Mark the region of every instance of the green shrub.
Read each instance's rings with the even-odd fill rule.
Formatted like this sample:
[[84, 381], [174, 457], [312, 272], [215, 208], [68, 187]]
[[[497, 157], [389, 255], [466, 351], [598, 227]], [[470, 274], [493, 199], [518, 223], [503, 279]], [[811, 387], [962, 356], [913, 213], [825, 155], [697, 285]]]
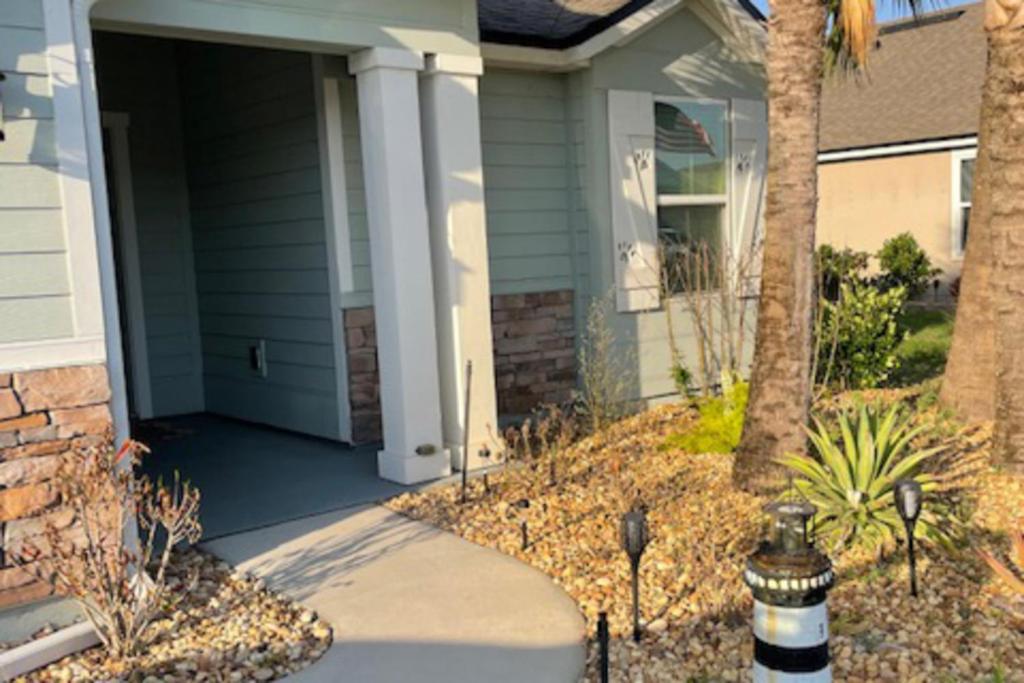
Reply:
[[676, 448], [693, 453], [727, 453], [733, 451], [739, 443], [749, 392], [748, 382], [741, 381], [731, 382], [726, 381], [721, 396], [699, 400], [697, 404], [700, 417], [694, 426], [685, 432], [669, 436], [665, 443], [667, 448]]
[[903, 233], [886, 241], [877, 255], [881, 271], [878, 281], [881, 289], [886, 290], [903, 286], [910, 298], [919, 296], [925, 292], [936, 275], [941, 274], [941, 269], [933, 268], [930, 259], [910, 233]]
[[[901, 415], [900, 406], [896, 404], [883, 417], [878, 410], [864, 406], [838, 415], [839, 441], [835, 440], [824, 424], [815, 417], [815, 430], [807, 430], [817, 458], [791, 454], [779, 460], [796, 475], [793, 484], [796, 490], [818, 509], [813, 522], [816, 536], [832, 551], [857, 543], [881, 550], [898, 534], [902, 535], [903, 525], [894, 504], [893, 489], [895, 482], [904, 478], [917, 479], [925, 492], [934, 491], [936, 484], [930, 476], [922, 472], [924, 462], [941, 451], [941, 447], [910, 452], [912, 441], [924, 427], [911, 428], [910, 420]], [[950, 545], [955, 520], [942, 503], [926, 501], [916, 528], [919, 535], [946, 546]]]
[[817, 249], [816, 260], [820, 290], [820, 295], [830, 301], [838, 300], [841, 285], [845, 283], [860, 282], [863, 278], [863, 273], [866, 269], [870, 255], [866, 252], [855, 251], [848, 248], [837, 250], [829, 244], [823, 244]]
[[823, 384], [837, 384], [842, 387], [859, 389], [876, 387], [885, 382], [899, 366], [900, 358], [896, 350], [905, 335], [899, 324], [899, 317], [906, 300], [906, 290], [899, 286], [883, 292], [866, 283], [842, 284], [837, 301], [820, 300], [819, 305], [823, 307], [819, 318], [818, 341], [817, 381]]

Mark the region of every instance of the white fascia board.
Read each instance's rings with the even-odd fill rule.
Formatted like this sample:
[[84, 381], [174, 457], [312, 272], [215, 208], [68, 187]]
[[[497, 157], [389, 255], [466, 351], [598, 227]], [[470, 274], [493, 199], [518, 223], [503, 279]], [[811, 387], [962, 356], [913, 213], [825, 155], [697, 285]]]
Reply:
[[567, 51], [551, 49], [492, 43], [481, 43], [481, 54], [488, 67], [524, 69], [543, 71], [563, 72], [577, 70], [589, 66], [589, 61], [578, 63], [571, 62]]
[[969, 148], [977, 146], [978, 142], [977, 136], [962, 136], [964, 137], [919, 142], [896, 144], [819, 153], [818, 158], [819, 163], [839, 162], [844, 161], [885, 157]]

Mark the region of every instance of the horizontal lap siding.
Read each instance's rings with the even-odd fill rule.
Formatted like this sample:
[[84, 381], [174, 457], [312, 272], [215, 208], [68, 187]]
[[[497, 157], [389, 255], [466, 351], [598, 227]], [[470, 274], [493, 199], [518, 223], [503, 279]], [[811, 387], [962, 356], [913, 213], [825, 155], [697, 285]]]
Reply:
[[52, 90], [45, 51], [46, 47], [41, 0], [4, 0], [0, 5], [0, 70], [7, 78], [0, 86], [3, 99], [5, 142], [0, 143], [0, 321], [0, 343], [33, 341], [73, 336], [71, 297], [55, 143]]
[[[185, 98], [184, 108], [190, 195], [207, 407], [211, 411], [307, 433], [336, 438], [339, 431], [324, 220], [321, 194], [316, 120], [310, 56], [306, 54], [184, 43], [180, 50]], [[258, 378], [249, 367], [248, 346], [260, 339], [266, 340], [268, 378]]]
[[567, 118], [569, 127], [567, 131], [571, 215], [570, 223], [573, 234], [572, 246], [574, 250], [575, 321], [577, 330], [584, 329], [584, 319], [591, 296], [590, 277], [589, 225], [587, 214], [586, 179], [587, 175], [586, 132], [584, 114], [586, 90], [583, 75], [575, 72], [567, 77]]
[[202, 363], [199, 338], [182, 131], [175, 44], [167, 40], [98, 32], [93, 39], [97, 55], [97, 76], [101, 108], [105, 111], [126, 113], [129, 117], [128, 137], [146, 334], [147, 353], [154, 417], [200, 411], [203, 407]]
[[355, 78], [349, 77], [340, 80], [341, 113], [343, 134], [344, 167], [350, 238], [350, 263], [353, 286], [352, 291], [344, 293], [342, 301], [345, 308], [372, 306], [372, 290], [369, 239], [361, 148], [361, 143]]
[[559, 75], [505, 71], [488, 71], [481, 79], [481, 130], [492, 294], [508, 294], [557, 290], [573, 288], [573, 212], [569, 188], [570, 179], [565, 80]]

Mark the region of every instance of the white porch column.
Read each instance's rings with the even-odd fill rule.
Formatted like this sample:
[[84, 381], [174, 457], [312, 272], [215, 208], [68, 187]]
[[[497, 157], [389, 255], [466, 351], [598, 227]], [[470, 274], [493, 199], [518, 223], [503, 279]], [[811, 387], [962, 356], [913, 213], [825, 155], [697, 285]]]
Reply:
[[379, 369], [384, 447], [378, 454], [379, 476], [402, 483], [414, 483], [450, 474], [449, 456], [442, 443], [440, 395], [437, 361], [436, 330], [421, 141], [417, 74], [424, 64], [421, 54], [395, 48], [371, 48], [349, 56], [349, 71], [356, 76], [368, 222]]
[[481, 151], [478, 79], [483, 71], [482, 58], [450, 55], [430, 55], [421, 81], [422, 123], [437, 321], [444, 439], [453, 456], [453, 465], [462, 468], [465, 419], [465, 370], [467, 359], [473, 362], [469, 426], [469, 467], [480, 466], [478, 451], [486, 444], [496, 456], [495, 440], [498, 435], [492, 339], [489, 276]]

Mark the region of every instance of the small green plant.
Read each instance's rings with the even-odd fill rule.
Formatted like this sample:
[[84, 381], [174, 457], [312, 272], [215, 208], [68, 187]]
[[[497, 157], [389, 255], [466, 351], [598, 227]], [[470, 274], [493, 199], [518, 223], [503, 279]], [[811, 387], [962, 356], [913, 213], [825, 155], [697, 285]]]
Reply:
[[933, 279], [943, 271], [933, 267], [928, 256], [908, 231], [887, 240], [877, 254], [881, 271], [878, 281], [880, 288], [884, 290], [900, 287], [905, 289], [909, 297], [914, 298], [924, 293]]
[[897, 350], [905, 335], [899, 323], [900, 315], [906, 300], [906, 290], [898, 286], [883, 292], [867, 284], [854, 282], [840, 286], [840, 294], [836, 301], [820, 300], [823, 309], [819, 317], [816, 346], [818, 354], [816, 365], [817, 382], [824, 385], [836, 384], [842, 388], [874, 388], [885, 382], [899, 366], [900, 358]]
[[[779, 461], [795, 474], [793, 485], [797, 492], [818, 508], [813, 522], [816, 536], [833, 552], [858, 542], [882, 552], [902, 530], [903, 524], [893, 503], [893, 486], [899, 479], [910, 478], [920, 482], [925, 492], [934, 491], [937, 483], [921, 469], [926, 460], [942, 451], [942, 447], [911, 451], [911, 443], [925, 427], [911, 427], [911, 421], [901, 415], [901, 405], [895, 405], [882, 416], [880, 410], [865, 406], [838, 415], [839, 440], [834, 439], [829, 430], [818, 418], [814, 419], [815, 429], [807, 430], [817, 458], [794, 454], [786, 455]], [[918, 533], [929, 540], [948, 546], [951, 542], [950, 530], [954, 521], [943, 504], [932, 501], [925, 506], [917, 525]]]
[[724, 381], [722, 396], [698, 400], [699, 420], [692, 428], [685, 432], [669, 436], [664, 445], [669, 448], [676, 448], [693, 453], [727, 453], [733, 451], [739, 443], [749, 392], [749, 384], [743, 381]]

